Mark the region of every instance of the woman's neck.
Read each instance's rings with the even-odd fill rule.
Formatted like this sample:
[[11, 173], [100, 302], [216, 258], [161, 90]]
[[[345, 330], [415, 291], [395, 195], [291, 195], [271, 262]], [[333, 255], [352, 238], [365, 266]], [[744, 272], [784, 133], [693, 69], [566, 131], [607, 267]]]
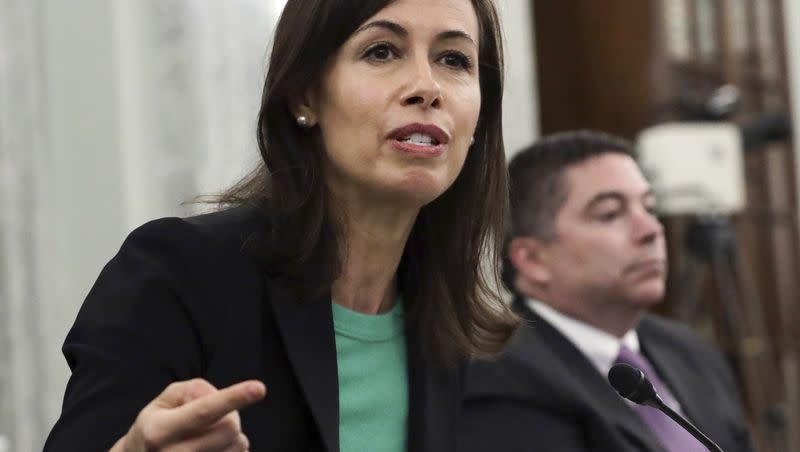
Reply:
[[384, 313], [392, 309], [396, 301], [397, 291], [397, 282], [396, 273], [418, 211], [400, 211], [386, 208], [376, 209], [363, 207], [349, 208], [344, 213], [340, 210], [339, 218], [344, 224], [344, 239], [342, 245], [342, 272], [333, 285], [331, 290], [333, 302], [355, 311], [368, 314]]

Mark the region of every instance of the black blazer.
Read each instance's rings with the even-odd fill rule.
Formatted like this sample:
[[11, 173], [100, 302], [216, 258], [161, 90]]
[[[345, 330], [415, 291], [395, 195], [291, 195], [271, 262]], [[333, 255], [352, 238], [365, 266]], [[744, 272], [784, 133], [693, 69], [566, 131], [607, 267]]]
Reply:
[[[46, 441], [45, 451], [106, 451], [129, 429], [139, 411], [171, 382], [201, 377], [220, 388], [248, 379], [261, 379], [269, 390], [264, 400], [240, 412], [243, 430], [250, 439], [252, 451], [339, 451], [338, 376], [330, 297], [313, 302], [298, 303], [288, 291], [263, 272], [246, 244], [266, 226], [253, 209], [244, 207], [187, 219], [169, 218], [153, 221], [132, 232], [116, 255], [105, 267], [85, 301], [62, 349], [72, 372], [65, 394], [62, 414]], [[462, 388], [459, 369], [442, 370], [424, 359], [412, 325], [407, 330], [409, 385], [409, 451], [445, 451], [454, 449], [454, 423]]]
[[[518, 330], [507, 353], [497, 362], [476, 362], [467, 370], [465, 398], [458, 430], [460, 452], [499, 450], [511, 452], [520, 451], [596, 452], [663, 451], [657, 440], [640, 418], [613, 389], [586, 357], [560, 332], [517, 300], [514, 305], [529, 323]], [[642, 349], [679, 401], [690, 420], [727, 452], [751, 451], [749, 432], [738, 401], [735, 380], [721, 355], [702, 341], [686, 327], [648, 314], [637, 329]]]

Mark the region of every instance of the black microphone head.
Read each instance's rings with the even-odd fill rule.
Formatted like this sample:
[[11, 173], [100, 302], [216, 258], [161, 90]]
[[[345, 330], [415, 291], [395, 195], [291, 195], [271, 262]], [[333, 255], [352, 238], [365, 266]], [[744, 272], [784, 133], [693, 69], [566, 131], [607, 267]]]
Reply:
[[648, 404], [648, 402], [654, 402], [658, 397], [652, 384], [640, 369], [624, 363], [614, 364], [608, 374], [608, 380], [611, 385], [622, 397], [639, 404]]

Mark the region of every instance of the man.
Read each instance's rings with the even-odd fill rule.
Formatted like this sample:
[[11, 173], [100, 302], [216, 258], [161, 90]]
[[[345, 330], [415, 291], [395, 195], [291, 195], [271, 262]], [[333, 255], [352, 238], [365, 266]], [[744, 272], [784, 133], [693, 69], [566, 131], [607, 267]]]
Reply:
[[615, 362], [626, 362], [644, 370], [665, 401], [695, 424], [727, 452], [752, 451], [747, 426], [738, 401], [735, 380], [721, 355], [703, 342], [687, 328], [645, 312], [664, 298], [667, 255], [662, 226], [654, 215], [655, 197], [633, 158], [632, 146], [624, 140], [597, 132], [565, 132], [545, 138], [517, 155], [510, 164], [512, 227], [506, 251], [505, 281], [517, 295], [513, 307], [528, 321], [518, 332], [505, 356], [494, 362], [475, 361], [468, 373], [459, 437], [461, 451], [699, 451], [707, 449], [663, 414], [650, 407], [635, 406], [621, 398], [608, 383], [606, 375]]

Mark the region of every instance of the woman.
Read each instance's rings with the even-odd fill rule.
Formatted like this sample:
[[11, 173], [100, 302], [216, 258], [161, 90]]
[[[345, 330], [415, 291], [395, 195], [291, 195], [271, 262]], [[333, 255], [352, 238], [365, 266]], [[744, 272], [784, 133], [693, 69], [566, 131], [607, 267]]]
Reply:
[[460, 397], [459, 363], [471, 355], [497, 352], [509, 336], [515, 321], [491, 290], [481, 269], [482, 258], [498, 247], [507, 209], [504, 153], [501, 134], [502, 56], [496, 12], [490, 0], [289, 0], [278, 24], [258, 122], [258, 141], [264, 165], [220, 198], [226, 210], [200, 217], [156, 220], [134, 231], [99, 277], [65, 342], [64, 353], [72, 370], [61, 417], [49, 437], [45, 450], [248, 450], [452, 450], [453, 424]]

